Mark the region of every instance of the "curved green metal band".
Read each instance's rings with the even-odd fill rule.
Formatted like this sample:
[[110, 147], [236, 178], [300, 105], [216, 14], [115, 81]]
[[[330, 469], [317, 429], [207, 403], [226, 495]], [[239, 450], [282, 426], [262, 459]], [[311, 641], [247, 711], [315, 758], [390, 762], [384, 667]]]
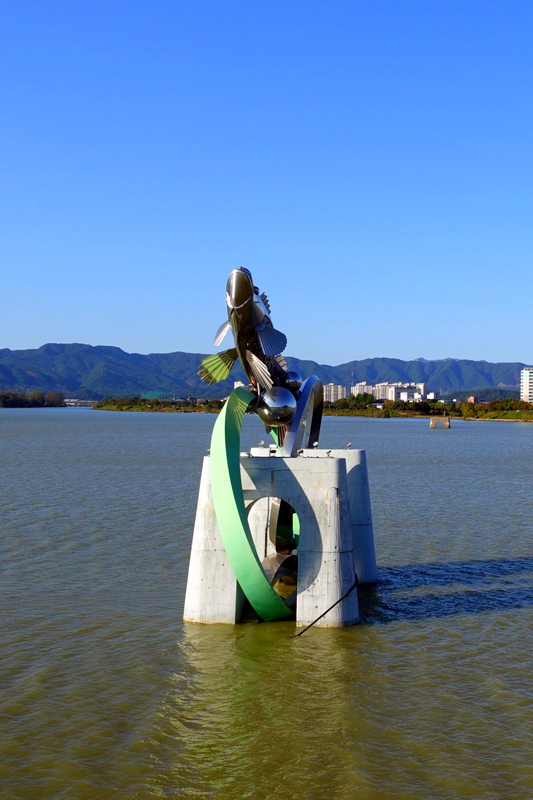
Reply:
[[244, 414], [255, 397], [246, 387], [238, 387], [230, 395], [218, 417], [212, 433], [210, 455], [211, 482], [215, 511], [220, 532], [228, 557], [238, 582], [251, 605], [263, 620], [270, 621], [290, 618], [294, 615], [272, 588], [262, 568], [250, 531], [244, 501], [240, 470], [240, 435]]

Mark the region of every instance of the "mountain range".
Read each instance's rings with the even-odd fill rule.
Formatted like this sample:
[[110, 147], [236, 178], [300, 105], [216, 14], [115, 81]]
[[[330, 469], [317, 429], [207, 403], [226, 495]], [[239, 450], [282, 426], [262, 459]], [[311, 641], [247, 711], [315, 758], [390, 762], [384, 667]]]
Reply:
[[[104, 396], [137, 396], [146, 391], [174, 392], [178, 395], [219, 398], [228, 395], [236, 380], [246, 381], [240, 366], [236, 365], [227, 381], [210, 386], [202, 382], [196, 373], [204, 355], [183, 352], [144, 354], [128, 353], [117, 347], [80, 344], [57, 344], [49, 343], [37, 349], [16, 350], [0, 349], [0, 389], [19, 391], [37, 389], [45, 391], [58, 390], [66, 396], [82, 399], [98, 399]], [[452, 392], [458, 390], [489, 387], [503, 387], [515, 389], [519, 386], [520, 371], [525, 364], [520, 362], [500, 363], [449, 358], [442, 360], [427, 360], [420, 358], [409, 361], [385, 357], [351, 361], [335, 367], [287, 356], [288, 368], [298, 370], [304, 377], [315, 373], [324, 383], [334, 382], [348, 387], [352, 382], [425, 382], [429, 391]]]

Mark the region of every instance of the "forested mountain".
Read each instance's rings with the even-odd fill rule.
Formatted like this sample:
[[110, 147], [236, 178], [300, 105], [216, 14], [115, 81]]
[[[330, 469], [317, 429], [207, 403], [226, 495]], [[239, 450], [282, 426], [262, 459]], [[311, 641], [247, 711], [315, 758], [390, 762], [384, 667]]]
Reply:
[[[201, 397], [223, 397], [229, 393], [235, 380], [244, 380], [244, 375], [238, 364], [234, 368], [229, 379], [212, 387], [202, 383], [196, 373], [204, 355], [180, 352], [145, 355], [125, 352], [118, 347], [77, 344], [46, 344], [37, 349], [19, 350], [0, 349], [0, 389], [9, 390], [40, 389], [46, 391], [57, 390], [69, 397], [96, 399], [105, 396], [135, 396], [147, 391], [172, 391], [181, 396], [191, 394]], [[498, 386], [518, 388], [522, 363], [495, 363], [448, 358], [437, 361], [421, 359], [406, 361], [390, 358], [371, 358], [333, 366], [286, 357], [289, 368], [298, 370], [304, 376], [315, 374], [324, 382], [335, 382], [349, 387], [353, 370], [354, 382], [425, 382], [429, 390], [449, 391]]]

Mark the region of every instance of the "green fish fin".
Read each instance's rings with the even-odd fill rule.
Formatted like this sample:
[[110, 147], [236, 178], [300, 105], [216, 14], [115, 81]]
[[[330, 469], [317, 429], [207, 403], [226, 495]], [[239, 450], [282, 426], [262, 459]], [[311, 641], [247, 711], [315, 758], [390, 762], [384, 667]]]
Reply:
[[200, 368], [197, 373], [204, 382], [211, 384], [225, 380], [228, 376], [238, 356], [236, 348], [232, 348], [209, 356], [202, 360]]

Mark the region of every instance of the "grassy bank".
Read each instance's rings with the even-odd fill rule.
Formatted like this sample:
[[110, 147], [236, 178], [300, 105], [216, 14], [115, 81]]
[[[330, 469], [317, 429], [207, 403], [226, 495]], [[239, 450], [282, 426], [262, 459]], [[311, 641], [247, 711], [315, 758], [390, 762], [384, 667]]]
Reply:
[[[429, 418], [433, 416], [442, 416], [442, 414], [424, 414], [412, 412], [397, 411], [384, 409], [371, 409], [359, 411], [351, 410], [344, 410], [324, 409], [324, 416], [334, 416], [386, 418]], [[533, 411], [492, 411], [494, 412], [481, 413], [471, 416], [460, 414], [454, 414], [450, 415], [450, 419], [507, 421], [512, 421], [533, 422]]]
[[466, 402], [446, 403], [434, 401], [425, 401], [414, 403], [410, 403], [403, 401], [384, 401], [381, 408], [372, 405], [372, 398], [368, 395], [359, 395], [342, 399], [334, 403], [327, 403], [324, 411], [325, 415], [348, 416], [360, 416], [384, 418], [393, 417], [426, 417], [447, 415], [451, 418], [471, 420], [500, 420], [533, 422], [533, 405], [526, 403], [515, 398], [501, 399], [487, 403], [470, 403]]
[[97, 410], [116, 411], [125, 411], [179, 413], [218, 413], [222, 406], [222, 401], [214, 400], [205, 402], [201, 400], [198, 405], [185, 401], [171, 401], [151, 400], [135, 397], [131, 398], [104, 398], [93, 405], [93, 408]]
[[[407, 403], [403, 401], [385, 401], [380, 409], [372, 405], [368, 396], [359, 396], [342, 399], [334, 403], [327, 403], [324, 409], [324, 416], [356, 416], [376, 418], [409, 418], [439, 416], [446, 415], [453, 419], [533, 422], [533, 406], [513, 398], [495, 401], [490, 403], [450, 403], [446, 404], [435, 402]], [[218, 400], [200, 401], [196, 404], [185, 401], [150, 400], [134, 397], [132, 398], [105, 398], [92, 406], [97, 410], [178, 413], [218, 413], [224, 403]]]

